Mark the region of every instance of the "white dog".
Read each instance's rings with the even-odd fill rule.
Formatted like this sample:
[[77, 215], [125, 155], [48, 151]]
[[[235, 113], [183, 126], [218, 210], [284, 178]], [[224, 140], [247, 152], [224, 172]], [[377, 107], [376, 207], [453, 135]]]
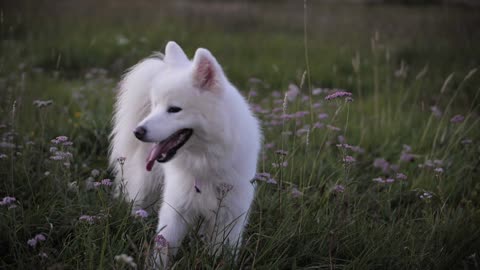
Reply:
[[[157, 247], [164, 266], [169, 258], [175, 254], [189, 228], [200, 216], [203, 220], [202, 233], [215, 252], [225, 244], [234, 248], [240, 243], [250, 207], [254, 197], [255, 189], [251, 182], [254, 177], [261, 143], [261, 133], [258, 121], [250, 110], [247, 102], [225, 76], [221, 66], [207, 49], [198, 48], [191, 62], [180, 47], [174, 42], [168, 42], [164, 55], [158, 54], [154, 57], [145, 59], [130, 70], [122, 80], [114, 114], [110, 161], [117, 174], [116, 186], [122, 186], [128, 199], [133, 201], [136, 208], [146, 208], [156, 201], [161, 202], [157, 235], [161, 240]], [[125, 165], [121, 165], [116, 161], [120, 157], [126, 157]]]

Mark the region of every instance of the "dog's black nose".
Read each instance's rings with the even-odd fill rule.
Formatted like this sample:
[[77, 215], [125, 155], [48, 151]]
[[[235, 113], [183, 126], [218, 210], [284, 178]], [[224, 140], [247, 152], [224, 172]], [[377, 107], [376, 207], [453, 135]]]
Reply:
[[133, 132], [136, 138], [140, 140], [142, 140], [145, 136], [147, 132], [147, 130], [143, 127], [139, 126], [141, 127], [136, 127]]

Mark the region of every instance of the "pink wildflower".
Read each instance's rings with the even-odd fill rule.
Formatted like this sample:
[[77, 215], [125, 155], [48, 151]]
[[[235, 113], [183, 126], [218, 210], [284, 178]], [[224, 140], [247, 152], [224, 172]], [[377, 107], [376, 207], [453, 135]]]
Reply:
[[352, 93], [345, 91], [337, 91], [325, 97], [325, 100], [332, 100], [337, 98], [346, 97], [351, 97], [352, 95]]
[[450, 119], [451, 124], [452, 123], [459, 123], [463, 122], [465, 117], [459, 114], [458, 114], [454, 116]]
[[159, 248], [168, 247], [169, 245], [168, 241], [166, 239], [162, 234], [159, 234], [155, 236], [154, 242], [156, 243], [158, 249]]
[[333, 191], [337, 193], [343, 193], [345, 190], [345, 186], [341, 185], [335, 185], [332, 190]]
[[135, 211], [135, 217], [145, 219], [143, 218], [147, 218], [149, 216], [148, 212], [142, 209], [139, 209]]

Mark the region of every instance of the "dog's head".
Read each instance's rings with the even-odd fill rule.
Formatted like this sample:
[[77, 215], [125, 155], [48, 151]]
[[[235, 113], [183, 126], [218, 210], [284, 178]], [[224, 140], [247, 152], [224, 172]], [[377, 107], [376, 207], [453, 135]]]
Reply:
[[151, 170], [155, 161], [166, 162], [172, 159], [180, 148], [187, 147], [189, 139], [193, 136], [198, 137], [211, 132], [211, 128], [217, 126], [215, 122], [222, 121], [220, 116], [222, 100], [228, 81], [216, 59], [208, 50], [200, 48], [196, 52], [192, 61], [189, 60], [179, 45], [174, 42], [169, 42], [166, 47], [164, 60], [166, 69], [154, 78], [150, 92], [151, 108], [150, 114], [138, 124], [134, 131], [134, 135], [142, 142], [156, 143], [147, 159], [147, 170]]

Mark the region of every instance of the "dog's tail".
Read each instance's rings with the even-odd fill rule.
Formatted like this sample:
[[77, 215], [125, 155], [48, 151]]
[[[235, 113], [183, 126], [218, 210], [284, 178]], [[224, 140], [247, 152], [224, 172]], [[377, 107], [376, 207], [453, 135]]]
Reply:
[[149, 93], [153, 78], [164, 69], [163, 54], [159, 53], [155, 54], [132, 67], [123, 77], [122, 81], [119, 83], [117, 100], [115, 105], [113, 119], [113, 129], [110, 138], [110, 164], [116, 174], [119, 170], [118, 158], [125, 157], [128, 159], [128, 155], [134, 153], [141, 143], [133, 136], [133, 130], [138, 124], [142, 120], [148, 115], [151, 106]]

